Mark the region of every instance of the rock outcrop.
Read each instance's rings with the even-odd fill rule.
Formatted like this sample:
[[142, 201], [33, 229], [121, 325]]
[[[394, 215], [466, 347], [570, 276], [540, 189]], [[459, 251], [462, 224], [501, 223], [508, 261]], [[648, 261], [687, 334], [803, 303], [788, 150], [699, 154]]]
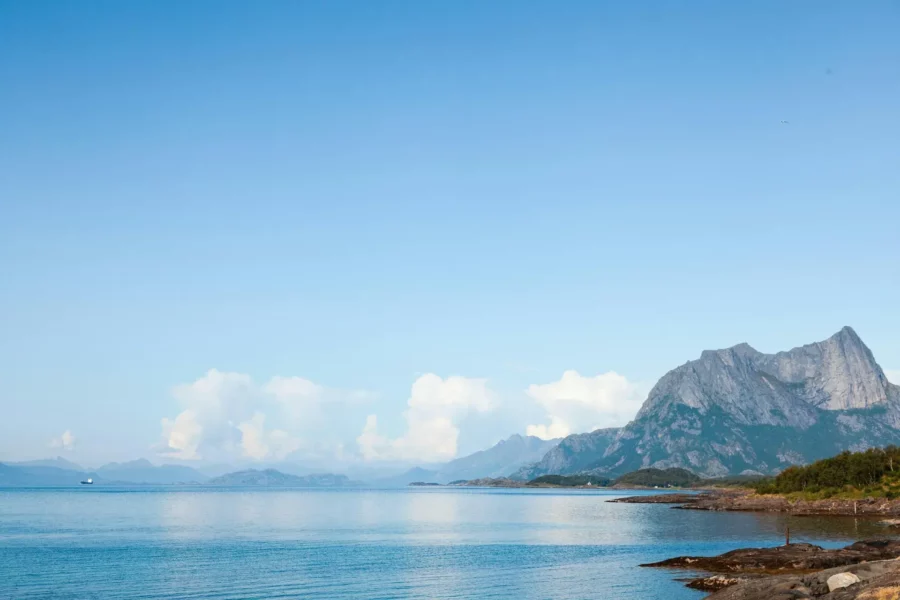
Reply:
[[640, 566], [651, 567], [678, 568], [719, 573], [754, 573], [805, 572], [870, 561], [893, 559], [900, 556], [900, 540], [873, 540], [857, 542], [840, 549], [825, 549], [816, 545], [805, 543], [797, 543], [775, 547], [739, 549], [716, 556], [683, 556]]
[[[721, 578], [733, 584], [707, 597], [707, 600], [793, 600], [802, 599], [841, 600], [900, 600], [900, 560], [893, 559], [843, 566], [808, 574], [798, 574], [763, 577], [754, 576]], [[848, 584], [837, 587], [830, 586], [829, 582]]]

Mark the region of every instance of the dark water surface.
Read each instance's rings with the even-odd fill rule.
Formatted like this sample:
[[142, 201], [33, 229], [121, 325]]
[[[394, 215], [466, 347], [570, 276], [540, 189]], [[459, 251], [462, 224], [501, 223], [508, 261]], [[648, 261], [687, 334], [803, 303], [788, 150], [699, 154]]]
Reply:
[[386, 599], [390, 598], [651, 599], [681, 600], [703, 597], [673, 580], [682, 574], [636, 567], [640, 564], [682, 554], [714, 554], [738, 547], [782, 544], [785, 525], [790, 524], [793, 539], [833, 546], [885, 533], [875, 522], [849, 518], [788, 518], [780, 515], [681, 511], [664, 506], [605, 503], [623, 492], [489, 489], [295, 490], [172, 488], [96, 488], [0, 490], [0, 598], [287, 598]]

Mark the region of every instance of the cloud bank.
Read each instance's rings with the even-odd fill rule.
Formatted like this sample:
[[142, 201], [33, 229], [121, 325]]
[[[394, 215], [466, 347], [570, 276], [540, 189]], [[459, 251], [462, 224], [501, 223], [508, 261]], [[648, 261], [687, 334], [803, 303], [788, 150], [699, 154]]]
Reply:
[[452, 459], [456, 456], [460, 421], [471, 413], [484, 413], [493, 410], [497, 404], [495, 395], [488, 389], [486, 380], [455, 376], [444, 379], [434, 374], [421, 375], [414, 383], [404, 416], [407, 430], [402, 436], [392, 439], [380, 434], [377, 417], [374, 413], [367, 417], [362, 433], [357, 438], [357, 445], [364, 459], [369, 461], [385, 460], [434, 462]]
[[[231, 460], [238, 458], [257, 460], [282, 460], [308, 444], [299, 433], [321, 425], [323, 407], [329, 403], [342, 402], [355, 403], [368, 400], [372, 396], [365, 392], [333, 390], [300, 377], [275, 376], [263, 385], [256, 384], [249, 375], [212, 369], [194, 382], [176, 386], [171, 392], [183, 409], [174, 419], [161, 419], [162, 442], [157, 449], [162, 456], [184, 460]], [[280, 427], [270, 427], [266, 424], [273, 419]]]
[[582, 376], [576, 371], [570, 370], [563, 373], [560, 380], [550, 383], [529, 385], [526, 394], [544, 408], [547, 415], [547, 423], [528, 425], [526, 434], [546, 439], [552, 439], [605, 427], [616, 427], [624, 425], [635, 416], [646, 396], [646, 385], [630, 382], [627, 378], [612, 371], [592, 377]]
[[[454, 376], [443, 378], [430, 372], [414, 380], [402, 415], [377, 413], [367, 406], [376, 396], [370, 392], [337, 390], [297, 376], [276, 376], [264, 382], [255, 382], [248, 374], [210, 370], [195, 381], [175, 386], [171, 393], [181, 406], [177, 415], [161, 419], [161, 441], [157, 448], [161, 456], [183, 460], [240, 461], [310, 460], [347, 463], [359, 460], [422, 463], [448, 461], [458, 456], [461, 430], [489, 433], [492, 419], [518, 421], [514, 429], [497, 432], [501, 437], [522, 426], [527, 434], [548, 439], [599, 428], [624, 425], [634, 417], [646, 395], [646, 387], [614, 372], [584, 377], [574, 370], [566, 371], [558, 381], [530, 385], [524, 392], [533, 404], [506, 403], [507, 410], [515, 410], [517, 415], [499, 410], [500, 401], [485, 379]], [[541, 410], [546, 417], [541, 421], [536, 410]], [[355, 438], [355, 444], [343, 444]]]
[[70, 430], [65, 430], [59, 437], [51, 440], [50, 447], [60, 449], [67, 451], [72, 451], [74, 448], [77, 440]]

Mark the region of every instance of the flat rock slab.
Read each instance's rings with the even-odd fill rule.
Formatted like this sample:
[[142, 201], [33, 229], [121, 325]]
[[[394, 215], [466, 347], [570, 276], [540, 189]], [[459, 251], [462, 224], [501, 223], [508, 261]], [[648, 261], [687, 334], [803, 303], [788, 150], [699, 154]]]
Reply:
[[756, 548], [735, 550], [714, 557], [690, 556], [677, 557], [654, 563], [640, 565], [646, 567], [680, 568], [717, 573], [801, 573], [873, 561], [892, 559], [900, 556], [900, 540], [870, 540], [855, 543], [840, 549], [826, 549], [812, 544], [800, 543], [768, 548]]

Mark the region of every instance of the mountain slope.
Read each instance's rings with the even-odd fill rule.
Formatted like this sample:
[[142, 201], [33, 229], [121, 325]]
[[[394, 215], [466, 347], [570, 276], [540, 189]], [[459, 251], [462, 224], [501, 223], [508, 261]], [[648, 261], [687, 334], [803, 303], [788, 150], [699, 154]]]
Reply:
[[468, 480], [487, 477], [495, 478], [508, 476], [524, 466], [539, 460], [548, 452], [560, 443], [559, 439], [545, 440], [532, 436], [523, 436], [515, 434], [492, 447], [452, 461], [437, 470], [434, 481], [442, 483], [463, 479]]
[[451, 461], [442, 465], [429, 465], [425, 467], [415, 467], [401, 474], [372, 481], [373, 485], [381, 487], [401, 487], [413, 482], [448, 483], [453, 481], [486, 478], [506, 477], [523, 467], [538, 460], [549, 450], [555, 447], [561, 440], [543, 440], [538, 437], [515, 434], [489, 448]]
[[853, 330], [847, 326], [827, 340], [771, 355], [759, 352], [745, 343], [718, 351], [704, 351], [699, 358], [668, 372], [654, 387], [634, 420], [619, 431], [600, 455], [596, 447], [577, 447], [580, 440], [566, 438], [559, 448], [573, 448], [564, 460], [542, 461], [547, 472], [570, 473], [581, 470], [613, 475], [650, 467], [661, 468], [682, 467], [709, 478], [748, 471], [768, 473], [833, 455], [845, 449], [855, 450], [900, 443], [900, 388], [888, 382], [871, 352]]
[[522, 467], [513, 474], [511, 478], [522, 481], [527, 481], [546, 474], [562, 474], [579, 472], [591, 467], [603, 457], [608, 447], [615, 440], [620, 428], [606, 428], [587, 433], [569, 435], [542, 456], [537, 462]]

